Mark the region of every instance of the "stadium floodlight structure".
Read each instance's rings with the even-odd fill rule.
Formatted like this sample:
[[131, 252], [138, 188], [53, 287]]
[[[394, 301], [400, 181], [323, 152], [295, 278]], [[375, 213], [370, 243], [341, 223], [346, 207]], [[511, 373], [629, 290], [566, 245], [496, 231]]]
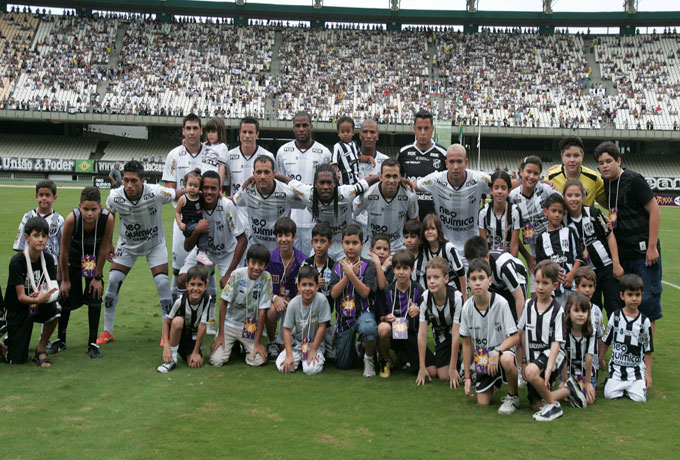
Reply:
[[243, 6], [244, 5], [246, 0], [236, 0], [236, 5], [241, 6]]
[[394, 12], [395, 12], [399, 11], [400, 7], [400, 0], [389, 0], [390, 6], [390, 10]]
[[315, 9], [319, 9], [322, 8], [323, 4], [323, 0], [314, 0], [313, 2], [313, 6]]
[[624, 0], [624, 4], [623, 4], [625, 12], [629, 14], [636, 14], [638, 9], [638, 4], [639, 0]]
[[467, 12], [472, 13], [476, 13], [478, 10], [478, 4], [479, 0], [466, 0], [467, 6], [466, 5]]
[[552, 0], [543, 0], [543, 10], [544, 14], [553, 14], [552, 4]]

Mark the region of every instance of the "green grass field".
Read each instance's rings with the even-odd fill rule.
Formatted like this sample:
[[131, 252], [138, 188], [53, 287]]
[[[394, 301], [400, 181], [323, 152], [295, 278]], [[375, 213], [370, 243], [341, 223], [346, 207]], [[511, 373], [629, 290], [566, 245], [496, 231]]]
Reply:
[[[536, 423], [526, 401], [526, 389], [520, 390], [522, 409], [509, 417], [496, 414], [503, 388], [490, 408], [481, 408], [460, 389], [452, 390], [443, 381], [416, 388], [414, 376], [396, 370], [390, 380], [362, 378], [361, 370], [338, 371], [331, 364], [317, 377], [279, 374], [271, 363], [262, 368], [248, 368], [241, 360], [220, 368], [189, 369], [183, 362], [169, 375], [161, 375], [154, 370], [161, 361], [160, 316], [155, 287], [145, 261], [141, 259], [122, 286], [116, 321], [115, 342], [101, 347], [105, 358], [93, 361], [86, 355], [87, 313], [85, 308], [72, 313], [66, 352], [54, 356], [52, 369], [40, 369], [32, 363], [14, 366], [0, 365], [0, 457], [6, 459], [31, 458], [147, 458], [161, 456], [172, 458], [480, 458], [676, 458], [680, 455], [679, 390], [680, 371], [675, 360], [680, 349], [680, 318], [676, 310], [680, 300], [680, 290], [664, 284], [663, 303], [665, 317], [657, 324], [652, 387], [645, 405], [626, 400], [609, 401], [602, 398], [602, 375], [596, 404], [583, 411], [564, 406], [564, 417], [552, 423]], [[35, 205], [31, 188], [0, 188], [3, 206], [0, 210], [0, 282], [5, 290], [12, 243], [22, 214]], [[661, 237], [665, 280], [680, 285], [680, 243], [675, 239], [680, 223], [680, 209], [663, 208]], [[80, 190], [60, 189], [55, 207], [63, 216], [77, 205]], [[171, 229], [172, 207], [164, 208], [165, 229]], [[39, 327], [35, 327], [31, 351], [37, 342]]]

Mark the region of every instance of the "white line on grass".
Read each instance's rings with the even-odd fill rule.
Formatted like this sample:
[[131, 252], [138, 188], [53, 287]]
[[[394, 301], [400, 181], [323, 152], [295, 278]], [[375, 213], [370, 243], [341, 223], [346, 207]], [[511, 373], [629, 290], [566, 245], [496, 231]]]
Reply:
[[670, 286], [675, 288], [679, 290], [680, 290], [680, 286], [666, 281], [664, 280], [662, 280], [662, 284], [663, 283]]

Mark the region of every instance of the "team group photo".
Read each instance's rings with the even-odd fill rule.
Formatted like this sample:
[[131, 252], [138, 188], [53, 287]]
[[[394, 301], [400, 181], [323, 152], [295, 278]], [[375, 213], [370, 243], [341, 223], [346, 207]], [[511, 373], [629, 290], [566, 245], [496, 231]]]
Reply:
[[[596, 74], [586, 68], [610, 37], [550, 30], [557, 37], [581, 44], [585, 64], [555, 63], [557, 74], [571, 75], [555, 93], [540, 86], [555, 79], [541, 66], [541, 84], [516, 79], [520, 89], [485, 93], [464, 91], [474, 72], [455, 75], [458, 57], [481, 75], [513, 80], [506, 51], [523, 47], [545, 66], [532, 31], [454, 30], [427, 26], [387, 30], [405, 45], [397, 52], [379, 25], [325, 25], [316, 40], [338, 40], [338, 48], [357, 40], [369, 43], [367, 56], [344, 56], [327, 46], [327, 62], [346, 70], [376, 51], [400, 60], [404, 90], [398, 90], [398, 75], [362, 67], [352, 70], [353, 92], [334, 88], [329, 65], [314, 66], [315, 83], [296, 76], [305, 66], [288, 46], [296, 43], [320, 64], [324, 51], [314, 55], [314, 9], [309, 25], [253, 18], [251, 23], [209, 18], [98, 12], [89, 16], [64, 2], [63, 19], [40, 8], [10, 5], [0, 16], [0, 33], [6, 50], [14, 49], [0, 87], [1, 114], [9, 123], [0, 130], [3, 262], [0, 272], [0, 372], [8, 424], [0, 423], [0, 445], [10, 443], [9, 459], [53, 454], [135, 458], [213, 454], [227, 458], [310, 456], [417, 456], [451, 457], [458, 446], [442, 439], [460, 430], [462, 455], [494, 456], [513, 445], [531, 459], [547, 448], [541, 437], [557, 442], [557, 457], [584, 458], [598, 451], [588, 438], [618, 437], [603, 444], [602, 456], [631, 458], [650, 448], [663, 458], [679, 448], [672, 438], [676, 371], [671, 363], [678, 345], [673, 304], [679, 297], [677, 254], [678, 197], [673, 188], [678, 148], [676, 94], [680, 93], [680, 39], [670, 27], [649, 42], [665, 44], [655, 56], [668, 60], [637, 75], [657, 75], [639, 90], [604, 75], [620, 69], [598, 59]], [[204, 24], [209, 35], [223, 28], [235, 44], [217, 46], [233, 60], [250, 48], [257, 59], [226, 73], [217, 60], [213, 77], [197, 66], [179, 70], [174, 78], [206, 80], [177, 99], [158, 89], [159, 106], [139, 85], [177, 85], [162, 67], [144, 77], [131, 72], [129, 47], [142, 65], [148, 54], [172, 52]], [[74, 84], [59, 83], [61, 89], [19, 102], [29, 87], [38, 94], [46, 76], [34, 69], [31, 54], [55, 43], [59, 54], [90, 56], [52, 63], [72, 68]], [[480, 65], [472, 59], [475, 36], [499, 56]], [[93, 83], [95, 53], [120, 54], [121, 66], [101, 67]], [[33, 451], [10, 440], [15, 433], [32, 429], [41, 444]], [[631, 120], [612, 90], [644, 102]], [[86, 88], [96, 92], [60, 107], [58, 98]], [[127, 34], [132, 31], [153, 40], [147, 52]], [[427, 69], [414, 81], [411, 76], [419, 52]], [[477, 435], [483, 426], [497, 439], [486, 445]], [[37, 114], [53, 114], [55, 127], [42, 126]], [[665, 89], [656, 102], [651, 102], [652, 84]], [[220, 78], [235, 92], [222, 100]], [[535, 97], [536, 109], [514, 109]], [[634, 50], [619, 62], [638, 63]], [[117, 44], [105, 52], [99, 49], [107, 40]], [[214, 58], [215, 40], [203, 51]], [[421, 37], [425, 51], [411, 51]], [[395, 93], [379, 89], [383, 78]], [[81, 40], [94, 36], [92, 50]], [[34, 80], [24, 80], [21, 65]], [[277, 86], [290, 77], [289, 89]]]

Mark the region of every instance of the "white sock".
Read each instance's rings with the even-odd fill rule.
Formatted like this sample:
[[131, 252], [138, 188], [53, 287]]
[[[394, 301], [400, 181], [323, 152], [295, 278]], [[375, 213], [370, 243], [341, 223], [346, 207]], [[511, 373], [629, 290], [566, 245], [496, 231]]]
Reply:
[[177, 346], [171, 346], [172, 359], [176, 364], [178, 360], [178, 351], [179, 345]]
[[372, 359], [372, 356], [368, 356], [367, 354], [364, 354], [364, 358], [367, 358]]

